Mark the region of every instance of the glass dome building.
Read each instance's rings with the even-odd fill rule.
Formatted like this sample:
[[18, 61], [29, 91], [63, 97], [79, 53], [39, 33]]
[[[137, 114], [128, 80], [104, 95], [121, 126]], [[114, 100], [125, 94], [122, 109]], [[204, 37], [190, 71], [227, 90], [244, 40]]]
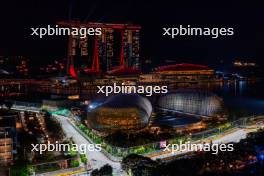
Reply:
[[152, 107], [150, 102], [147, 98], [140, 96], [136, 94], [123, 94], [121, 95], [117, 95], [109, 98], [102, 104], [97, 107], [91, 111], [88, 115], [87, 121], [89, 126], [93, 129], [100, 132], [109, 132], [119, 130], [137, 130], [142, 129], [148, 125], [149, 121], [152, 111]]
[[165, 110], [178, 112], [187, 113], [198, 115], [209, 116], [215, 116], [221, 114], [223, 114], [224, 110], [224, 105], [222, 99], [216, 95], [212, 93], [204, 91], [198, 90], [185, 89], [183, 90], [178, 90], [172, 93], [167, 94], [159, 98], [158, 103], [158, 107], [161, 109]]

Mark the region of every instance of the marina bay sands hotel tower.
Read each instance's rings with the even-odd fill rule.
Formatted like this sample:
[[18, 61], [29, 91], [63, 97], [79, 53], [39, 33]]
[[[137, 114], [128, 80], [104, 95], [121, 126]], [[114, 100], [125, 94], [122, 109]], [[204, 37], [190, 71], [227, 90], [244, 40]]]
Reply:
[[[101, 28], [102, 35], [94, 36], [88, 36], [88, 35], [84, 38], [80, 38], [80, 36], [76, 36], [70, 35], [68, 42], [68, 54], [67, 69], [68, 73], [76, 77], [79, 73], [81, 71], [85, 73], [108, 73], [114, 70], [122, 69], [123, 71], [127, 69], [130, 70], [140, 70], [140, 63], [139, 59], [140, 47], [139, 41], [140, 35], [140, 31], [141, 27], [137, 25], [123, 24], [96, 23], [85, 23], [83, 24], [77, 21], [62, 21], [58, 23], [61, 26], [82, 28], [80, 27], [91, 28]], [[86, 60], [87, 62], [82, 65], [78, 65], [79, 61], [77, 60]]]

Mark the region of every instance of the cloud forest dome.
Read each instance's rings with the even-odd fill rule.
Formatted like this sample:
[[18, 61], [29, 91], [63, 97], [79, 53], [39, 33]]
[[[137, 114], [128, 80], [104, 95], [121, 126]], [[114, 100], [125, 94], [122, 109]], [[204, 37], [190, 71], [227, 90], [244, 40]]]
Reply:
[[186, 89], [181, 89], [180, 90], [176, 90], [176, 91], [165, 95], [159, 98], [158, 103], [158, 107], [169, 111], [177, 111], [185, 113], [198, 114], [196, 115], [214, 116], [219, 115], [224, 113], [224, 104], [221, 98], [214, 94], [210, 92], [200, 90]]
[[152, 111], [152, 106], [150, 102], [147, 98], [140, 96], [136, 94], [121, 94], [123, 95], [118, 95], [110, 97], [105, 102], [94, 109], [88, 114], [87, 120], [90, 127], [98, 131], [107, 132], [107, 131], [124, 130], [138, 130], [143, 128], [148, 125], [150, 116]]

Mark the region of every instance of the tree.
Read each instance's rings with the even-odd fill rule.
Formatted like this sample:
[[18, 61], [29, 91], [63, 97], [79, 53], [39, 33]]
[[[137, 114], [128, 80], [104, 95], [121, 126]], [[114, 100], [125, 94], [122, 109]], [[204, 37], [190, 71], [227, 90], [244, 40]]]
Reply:
[[15, 165], [17, 166], [12, 166], [11, 171], [11, 175], [14, 176], [28, 176], [32, 175], [32, 174], [34, 171], [33, 167], [30, 165]]
[[45, 116], [45, 121], [47, 129], [55, 139], [62, 139], [64, 135], [61, 125], [56, 119], [52, 118], [52, 117], [48, 112]]
[[72, 160], [71, 162], [71, 166], [74, 167], [79, 167], [80, 164], [78, 160]]
[[112, 174], [113, 169], [112, 168], [110, 165], [107, 164], [105, 165], [102, 167], [101, 167], [99, 171], [102, 176], [111, 176]]
[[159, 168], [159, 163], [148, 158], [140, 155], [135, 154], [131, 154], [124, 158], [123, 159], [121, 165], [123, 170], [125, 170], [129, 175], [129, 173], [134, 176], [149, 175], [159, 175], [159, 172], [157, 172]]
[[81, 162], [85, 164], [87, 163], [87, 158], [85, 154], [80, 154]]
[[100, 176], [100, 173], [98, 169], [94, 169], [91, 173], [91, 176]]
[[112, 176], [112, 172], [113, 170], [111, 166], [107, 164], [103, 166], [98, 170], [98, 169], [93, 170], [91, 174], [91, 176]]

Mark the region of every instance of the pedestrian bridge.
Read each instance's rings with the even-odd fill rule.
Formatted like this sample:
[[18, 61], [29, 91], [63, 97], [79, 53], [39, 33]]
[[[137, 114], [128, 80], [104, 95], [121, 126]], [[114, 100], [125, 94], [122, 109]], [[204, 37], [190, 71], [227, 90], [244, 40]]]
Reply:
[[38, 113], [41, 111], [41, 105], [40, 103], [36, 103], [22, 102], [14, 101], [12, 106], [11, 109], [21, 111], [33, 112]]

